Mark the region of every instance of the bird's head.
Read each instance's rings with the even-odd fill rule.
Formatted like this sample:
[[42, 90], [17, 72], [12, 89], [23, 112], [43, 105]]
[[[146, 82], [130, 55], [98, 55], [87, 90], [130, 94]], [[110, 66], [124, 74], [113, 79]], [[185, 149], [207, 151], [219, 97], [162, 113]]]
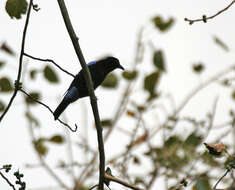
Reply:
[[113, 57], [109, 56], [111, 57], [107, 57], [103, 59], [98, 61], [99, 62], [101, 62], [103, 64], [104, 68], [110, 71], [111, 71], [117, 68], [124, 70], [123, 66], [122, 66], [117, 58]]

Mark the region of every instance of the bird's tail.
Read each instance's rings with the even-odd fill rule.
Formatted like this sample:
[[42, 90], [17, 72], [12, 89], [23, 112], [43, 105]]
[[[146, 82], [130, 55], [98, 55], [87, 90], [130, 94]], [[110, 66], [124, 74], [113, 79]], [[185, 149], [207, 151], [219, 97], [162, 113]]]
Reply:
[[53, 114], [54, 116], [54, 118], [56, 121], [61, 114], [66, 108], [70, 103], [70, 102], [65, 99], [63, 99], [61, 103], [60, 103], [56, 109]]

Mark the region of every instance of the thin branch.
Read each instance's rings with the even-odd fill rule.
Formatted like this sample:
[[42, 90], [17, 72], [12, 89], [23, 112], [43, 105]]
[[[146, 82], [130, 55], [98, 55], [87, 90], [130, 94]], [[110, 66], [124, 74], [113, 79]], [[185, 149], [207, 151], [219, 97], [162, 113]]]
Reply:
[[214, 189], [216, 189], [217, 186], [220, 182], [230, 171], [230, 169], [227, 169], [223, 176], [221, 176], [221, 177], [216, 183], [213, 188]]
[[[19, 90], [31, 99], [41, 105], [48, 109], [53, 115], [53, 112], [51, 108], [47, 105], [38, 100], [34, 98], [29, 94], [21, 88]], [[76, 132], [78, 127], [77, 126], [75, 123], [75, 129], [72, 129], [68, 124], [64, 122], [59, 119], [57, 119], [60, 123], [67, 127], [67, 128], [73, 132]]]
[[45, 62], [51, 62], [52, 63], [62, 71], [67, 74], [73, 77], [74, 77], [76, 76], [64, 69], [53, 60], [51, 59], [44, 59], [35, 57], [30, 55], [26, 53], [24, 53], [22, 54], [32, 59]]
[[0, 122], [1, 122], [11, 106], [16, 96], [19, 89], [21, 76], [23, 60], [24, 49], [25, 45], [26, 34], [28, 26], [29, 20], [31, 9], [33, 2], [33, 0], [30, 0], [30, 1], [27, 14], [24, 28], [23, 33], [21, 48], [21, 51], [19, 59], [19, 65], [17, 79], [15, 83], [15, 87], [14, 92], [6, 108], [3, 113], [0, 117]]
[[8, 179], [8, 178], [3, 175], [1, 171], [0, 173], [1, 177], [7, 182], [9, 186], [11, 186], [13, 190], [16, 190], [14, 186]]
[[127, 183], [124, 181], [117, 178], [106, 173], [105, 174], [105, 180], [110, 181], [112, 181], [120, 184], [131, 189], [136, 190], [144, 190], [131, 184]]
[[189, 22], [190, 26], [191, 25], [195, 22], [198, 22], [203, 21], [204, 23], [208, 22], [206, 21], [212, 19], [215, 17], [219, 15], [228, 9], [233, 5], [234, 2], [235, 4], [235, 0], [233, 0], [228, 6], [223, 9], [219, 11], [215, 14], [211, 16], [207, 17], [206, 15], [203, 15], [201, 19], [194, 19], [196, 20], [185, 18], [184, 20], [188, 22]]
[[78, 42], [78, 38], [76, 35], [70, 20], [67, 9], [65, 5], [64, 0], [58, 0], [58, 2], [67, 30], [69, 34], [74, 47], [76, 53], [83, 70], [86, 83], [88, 89], [88, 93], [90, 97], [90, 100], [92, 108], [96, 126], [98, 142], [99, 152], [100, 163], [99, 182], [99, 190], [103, 190], [104, 185], [105, 163], [105, 156], [103, 139], [102, 132], [102, 126], [101, 126], [96, 97], [94, 91], [93, 85], [90, 73], [83, 55], [82, 51]]

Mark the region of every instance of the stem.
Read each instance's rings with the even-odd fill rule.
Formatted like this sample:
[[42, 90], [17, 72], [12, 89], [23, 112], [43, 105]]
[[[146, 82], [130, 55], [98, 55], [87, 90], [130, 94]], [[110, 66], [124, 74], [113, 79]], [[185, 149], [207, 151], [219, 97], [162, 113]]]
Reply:
[[67, 29], [74, 47], [76, 53], [83, 70], [86, 83], [88, 90], [89, 95], [95, 121], [97, 133], [99, 151], [100, 165], [99, 181], [99, 185], [98, 190], [103, 190], [103, 186], [105, 169], [105, 156], [103, 139], [102, 132], [102, 128], [100, 123], [100, 119], [98, 110], [97, 101], [96, 97], [94, 93], [94, 90], [90, 73], [83, 55], [82, 51], [78, 42], [78, 38], [75, 33], [73, 28], [68, 14], [67, 9], [65, 5], [64, 0], [57, 0]]

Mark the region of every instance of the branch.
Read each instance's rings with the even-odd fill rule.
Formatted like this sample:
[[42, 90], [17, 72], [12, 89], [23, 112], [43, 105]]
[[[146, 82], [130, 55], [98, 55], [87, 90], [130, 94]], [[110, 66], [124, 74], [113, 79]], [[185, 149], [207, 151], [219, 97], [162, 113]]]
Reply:
[[16, 190], [14, 186], [8, 179], [8, 178], [3, 175], [1, 171], [0, 173], [1, 177], [7, 182], [9, 186], [11, 186], [13, 190]]
[[[34, 98], [29, 94], [26, 92], [21, 88], [19, 90], [31, 99], [41, 105], [48, 109], [53, 115], [53, 112], [49, 106]], [[76, 132], [77, 130], [77, 126], [75, 123], [75, 129], [72, 129], [68, 124], [64, 122], [59, 119], [58, 120], [59, 122], [65, 126], [70, 130], [73, 132]]]
[[223, 176], [221, 176], [221, 177], [214, 186], [213, 189], [216, 189], [217, 186], [220, 182], [230, 171], [230, 169], [227, 169]]
[[137, 187], [131, 184], [127, 183], [126, 182], [119, 179], [106, 173], [105, 174], [105, 180], [110, 181], [112, 181], [120, 184], [131, 189], [136, 190], [144, 190], [142, 189]]
[[22, 54], [30, 58], [35, 60], [47, 62], [51, 62], [52, 63], [62, 71], [69, 75], [73, 77], [75, 77], [75, 75], [74, 75], [61, 67], [51, 59], [43, 59], [32, 56], [26, 53], [24, 53]]
[[184, 20], [189, 22], [190, 26], [191, 25], [195, 22], [198, 22], [203, 21], [204, 23], [208, 22], [206, 21], [212, 19], [215, 17], [219, 15], [228, 9], [233, 5], [234, 2], [235, 4], [235, 0], [233, 0], [228, 6], [223, 9], [219, 11], [215, 14], [209, 17], [208, 17], [205, 15], [203, 15], [201, 19], [196, 19], [194, 20], [186, 18]]
[[15, 87], [14, 92], [5, 110], [1, 116], [0, 117], [0, 122], [1, 122], [11, 106], [16, 96], [19, 89], [21, 76], [23, 60], [24, 49], [25, 45], [26, 34], [29, 21], [30, 14], [32, 5], [33, 4], [33, 0], [30, 0], [30, 1], [27, 14], [24, 28], [23, 33], [21, 48], [21, 50], [19, 60], [19, 65], [17, 79], [15, 83], [16, 89]]
[[67, 30], [69, 34], [74, 47], [76, 53], [83, 70], [87, 88], [88, 88], [88, 91], [93, 112], [95, 120], [98, 141], [99, 153], [100, 163], [99, 184], [99, 190], [103, 190], [104, 177], [105, 171], [105, 156], [103, 139], [102, 134], [102, 127], [100, 121], [99, 113], [98, 111], [97, 100], [94, 93], [93, 85], [90, 73], [83, 55], [82, 51], [78, 42], [78, 39], [75, 33], [73, 28], [68, 14], [67, 9], [65, 5], [64, 0], [58, 0], [58, 2]]

